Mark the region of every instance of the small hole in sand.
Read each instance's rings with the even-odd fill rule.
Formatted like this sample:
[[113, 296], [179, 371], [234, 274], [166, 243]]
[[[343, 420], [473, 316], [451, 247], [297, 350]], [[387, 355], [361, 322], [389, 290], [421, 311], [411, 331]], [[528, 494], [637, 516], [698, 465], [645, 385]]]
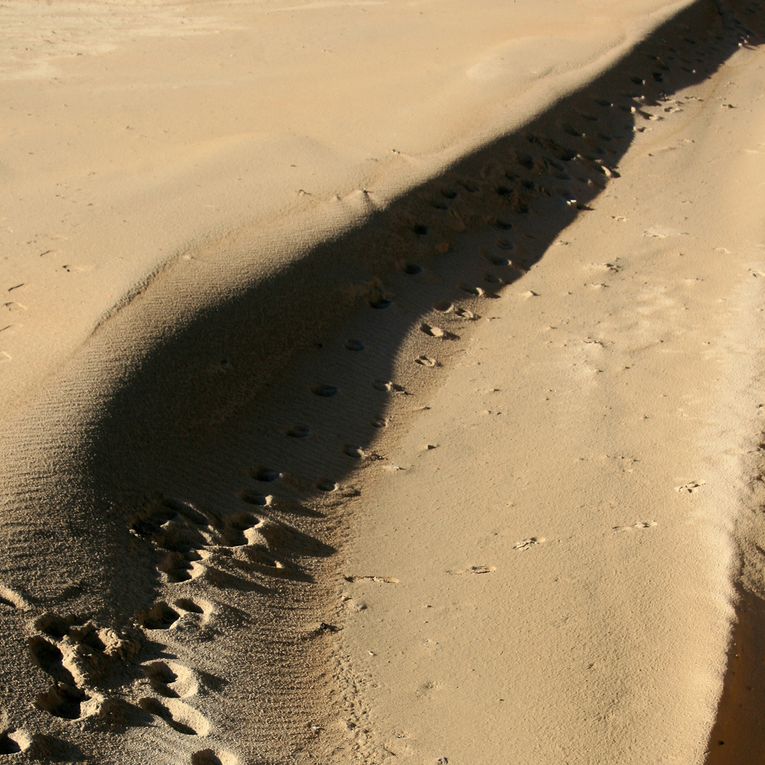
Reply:
[[260, 467], [253, 473], [253, 477], [260, 482], [273, 482], [278, 480], [283, 476], [279, 471], [266, 467]]
[[312, 391], [315, 395], [326, 398], [334, 397], [338, 391], [337, 387], [331, 385], [324, 384], [318, 385], [312, 388]]
[[480, 191], [480, 187], [475, 183], [471, 181], [467, 180], [461, 180], [457, 182], [462, 188], [470, 193], [476, 193]]
[[364, 345], [361, 341], [354, 339], [348, 339], [345, 344], [345, 349], [356, 352], [364, 350]]
[[518, 163], [523, 167], [529, 170], [533, 169], [534, 165], [534, 159], [529, 155], [523, 154], [518, 156]]
[[384, 296], [377, 296], [369, 301], [370, 306], [375, 309], [380, 310], [388, 308], [391, 305], [392, 301], [388, 298]]

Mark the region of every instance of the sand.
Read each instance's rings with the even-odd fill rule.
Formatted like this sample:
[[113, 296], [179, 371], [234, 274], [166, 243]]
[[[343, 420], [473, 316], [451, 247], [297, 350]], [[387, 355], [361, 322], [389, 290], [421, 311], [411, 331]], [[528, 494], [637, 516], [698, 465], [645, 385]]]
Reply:
[[7, 318], [1, 333], [3, 414], [0, 531], [0, 758], [15, 762], [172, 763], [738, 763], [759, 761], [765, 748], [757, 726], [763, 585], [760, 501], [764, 248], [762, 7], [758, 4], [667, 4], [652, 0], [619, 4], [461, 3], [5, 3], [0, 66], [4, 108], [2, 272]]

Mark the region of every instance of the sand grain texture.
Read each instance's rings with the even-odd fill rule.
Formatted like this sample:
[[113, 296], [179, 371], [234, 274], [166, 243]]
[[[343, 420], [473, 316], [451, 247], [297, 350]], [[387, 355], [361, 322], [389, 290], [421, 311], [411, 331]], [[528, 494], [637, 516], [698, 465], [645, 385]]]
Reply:
[[[17, 314], [8, 341], [0, 532], [0, 672], [2, 676], [0, 759], [129, 763], [702, 762], [750, 735], [724, 715], [741, 697], [729, 673], [712, 736], [723, 681], [741, 549], [748, 589], [758, 591], [756, 491], [744, 491], [759, 462], [763, 260], [761, 5], [569, 5], [486, 5], [485, 14], [461, 14], [459, 4], [75, 4], [49, 8], [18, 2], [4, 5], [10, 44], [3, 51], [11, 156], [5, 277]], [[43, 18], [61, 39], [42, 45], [31, 31]], [[44, 104], [53, 126], [23, 127]], [[94, 185], [74, 187], [88, 157]]]

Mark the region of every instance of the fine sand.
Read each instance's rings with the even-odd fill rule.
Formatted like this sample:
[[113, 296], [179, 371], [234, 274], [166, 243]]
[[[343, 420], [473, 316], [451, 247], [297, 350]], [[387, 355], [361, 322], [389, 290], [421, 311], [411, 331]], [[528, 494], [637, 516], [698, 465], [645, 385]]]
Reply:
[[0, 761], [170, 765], [608, 763], [740, 764], [765, 762], [758, 716], [765, 700], [761, 485], [765, 301], [765, 54], [765, 7], [758, 2], [661, 3], [444, 2], [145, 2], [41, 3], [13, 0], [0, 6], [0, 89], [3, 95], [1, 361], [4, 427], [0, 439]]

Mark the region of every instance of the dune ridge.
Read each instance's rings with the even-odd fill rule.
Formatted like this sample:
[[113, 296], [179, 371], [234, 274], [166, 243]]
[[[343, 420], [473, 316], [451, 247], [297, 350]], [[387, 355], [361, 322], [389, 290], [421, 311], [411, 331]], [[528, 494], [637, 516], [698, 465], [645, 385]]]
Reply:
[[[227, 261], [219, 276], [236, 289], [239, 275], [251, 284], [352, 220], [359, 224], [371, 205], [358, 192], [372, 189], [378, 207], [515, 125], [607, 67], [662, 19], [682, 6], [655, 0], [631, 0], [616, 10], [595, 4], [596, 15], [585, 21], [576, 9], [483, 0], [482, 12], [465, 16], [460, 2], [364, 3], [206, 2], [69, 3], [43, 4], [14, 0], [0, 8], [6, 44], [0, 52], [0, 89], [6, 102], [2, 204], [9, 224], [0, 230], [7, 289], [13, 288], [0, 348], [4, 380], [0, 400], [10, 409], [88, 339], [95, 326], [165, 265], [220, 239]], [[554, 40], [536, 67], [540, 38]], [[238, 232], [244, 253], [222, 245]], [[201, 310], [207, 292], [203, 281], [193, 291]], [[525, 44], [537, 53], [527, 64]]]

